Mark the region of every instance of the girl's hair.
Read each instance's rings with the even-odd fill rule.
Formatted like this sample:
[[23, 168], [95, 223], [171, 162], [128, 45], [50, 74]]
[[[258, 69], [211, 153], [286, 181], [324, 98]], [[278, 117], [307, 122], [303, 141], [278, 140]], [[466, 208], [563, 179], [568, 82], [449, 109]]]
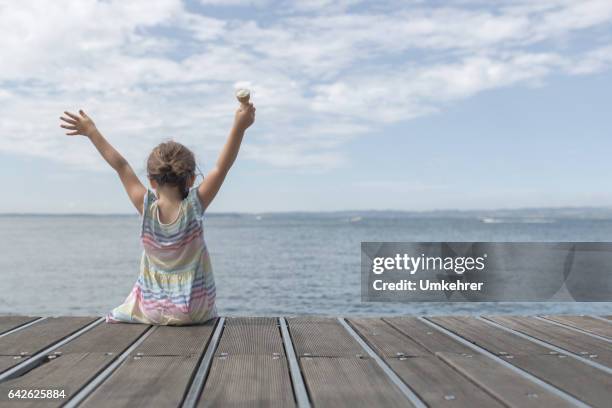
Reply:
[[178, 187], [182, 194], [183, 198], [186, 198], [189, 192], [189, 188], [188, 184], [191, 178], [195, 175], [196, 165], [194, 154], [185, 146], [175, 141], [168, 141], [160, 144], [153, 149], [147, 161], [147, 170], [149, 178], [156, 181], [160, 186], [167, 185]]

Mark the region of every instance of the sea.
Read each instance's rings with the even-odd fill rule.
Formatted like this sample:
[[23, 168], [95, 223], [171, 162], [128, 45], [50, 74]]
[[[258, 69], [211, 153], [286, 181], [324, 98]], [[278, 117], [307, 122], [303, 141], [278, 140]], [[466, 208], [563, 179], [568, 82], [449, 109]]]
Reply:
[[[456, 241], [507, 242], [612, 241], [612, 217], [588, 216], [576, 212], [498, 213], [491, 214], [461, 213], [406, 213], [390, 211], [363, 212], [232, 214], [209, 214], [204, 219], [205, 237], [212, 261], [217, 287], [217, 304], [220, 314], [228, 316], [250, 315], [255, 316], [331, 315], [340, 316], [466, 314], [540, 314], [561, 313], [584, 314], [612, 314], [612, 303], [394, 303], [362, 302], [360, 286], [361, 241], [406, 241], [411, 242]], [[126, 298], [137, 277], [141, 252], [138, 215], [28, 215], [0, 214], [0, 314], [22, 314], [43, 316], [66, 315], [104, 315]]]

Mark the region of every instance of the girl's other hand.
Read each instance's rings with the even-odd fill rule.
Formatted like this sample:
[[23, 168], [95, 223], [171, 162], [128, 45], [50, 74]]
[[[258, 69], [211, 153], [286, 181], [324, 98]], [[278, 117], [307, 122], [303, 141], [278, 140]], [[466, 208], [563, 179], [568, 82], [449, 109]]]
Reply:
[[63, 123], [59, 126], [72, 131], [65, 134], [67, 135], [81, 135], [85, 136], [90, 137], [96, 129], [94, 122], [87, 116], [83, 110], [79, 110], [79, 115], [74, 114], [67, 111], [63, 112], [66, 116], [61, 116], [60, 119], [67, 123]]
[[252, 103], [248, 104], [241, 104], [237, 111], [235, 115], [234, 125], [238, 130], [244, 131], [254, 123], [255, 119], [255, 113], [256, 109]]

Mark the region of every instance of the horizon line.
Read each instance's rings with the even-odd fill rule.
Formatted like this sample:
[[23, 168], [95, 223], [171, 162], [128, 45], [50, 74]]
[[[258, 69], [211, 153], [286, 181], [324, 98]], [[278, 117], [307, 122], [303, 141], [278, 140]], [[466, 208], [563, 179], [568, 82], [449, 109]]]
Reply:
[[[557, 207], [519, 207], [497, 208], [480, 208], [468, 209], [448, 208], [421, 210], [391, 209], [355, 209], [333, 210], [288, 210], [266, 211], [248, 212], [250, 211], [213, 211], [204, 213], [210, 215], [250, 215], [273, 214], [311, 214], [322, 213], [326, 214], [341, 213], [363, 213], [367, 212], [390, 213], [425, 213], [448, 212], [468, 213], [473, 212], [533, 211], [544, 210], [550, 211], [579, 210], [612, 211], [612, 206], [561, 206]], [[22, 212], [9, 211], [5, 212], [0, 212], [0, 216], [133, 216], [139, 216], [139, 213], [107, 212]]]

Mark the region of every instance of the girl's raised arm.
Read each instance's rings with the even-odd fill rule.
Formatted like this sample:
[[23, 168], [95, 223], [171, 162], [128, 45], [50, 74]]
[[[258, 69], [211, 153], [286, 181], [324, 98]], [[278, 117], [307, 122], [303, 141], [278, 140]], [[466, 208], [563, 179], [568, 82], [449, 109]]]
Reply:
[[247, 128], [253, 124], [255, 119], [255, 108], [252, 103], [243, 103], [236, 112], [234, 122], [227, 141], [222, 150], [214, 168], [208, 173], [204, 180], [198, 187], [198, 196], [204, 209], [211, 203], [219, 190], [229, 170], [237, 157], [244, 134]]
[[61, 116], [60, 119], [65, 122], [59, 126], [72, 131], [65, 134], [72, 136], [75, 135], [82, 135], [88, 137], [102, 156], [108, 163], [118, 174], [131, 201], [141, 215], [143, 211], [143, 202], [146, 192], [146, 188], [140, 181], [127, 161], [104, 137], [98, 130], [92, 120], [87, 116], [83, 110], [79, 110], [79, 115], [64, 111], [65, 116]]

